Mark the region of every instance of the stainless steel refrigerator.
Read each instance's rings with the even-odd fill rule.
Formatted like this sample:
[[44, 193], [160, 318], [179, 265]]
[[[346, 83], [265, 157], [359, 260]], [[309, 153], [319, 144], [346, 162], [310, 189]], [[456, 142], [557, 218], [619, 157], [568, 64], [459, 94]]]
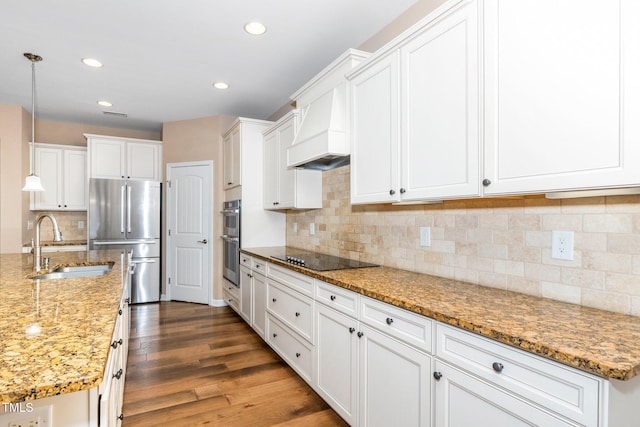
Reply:
[[91, 178], [89, 189], [88, 230], [89, 246], [90, 250], [123, 249], [132, 257], [130, 299], [131, 303], [139, 303], [159, 301], [160, 297], [161, 238], [161, 183], [154, 181], [99, 179]]

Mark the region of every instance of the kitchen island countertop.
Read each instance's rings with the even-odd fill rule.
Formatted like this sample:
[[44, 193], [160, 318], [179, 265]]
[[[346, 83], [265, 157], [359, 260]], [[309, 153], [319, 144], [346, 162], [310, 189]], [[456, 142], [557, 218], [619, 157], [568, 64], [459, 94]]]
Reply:
[[241, 249], [243, 253], [283, 266], [323, 281], [466, 330], [608, 379], [628, 380], [640, 373], [640, 317], [620, 314], [494, 288], [382, 266], [378, 267], [318, 272], [272, 258], [287, 251], [310, 252], [293, 248], [277, 247]]
[[0, 342], [0, 402], [7, 403], [25, 401], [93, 388], [101, 383], [123, 289], [125, 267], [121, 259], [120, 251], [105, 251], [59, 252], [51, 255], [51, 267], [114, 262], [112, 270], [104, 276], [60, 279], [32, 280], [33, 256], [29, 254], [0, 254], [0, 328], [2, 335]]

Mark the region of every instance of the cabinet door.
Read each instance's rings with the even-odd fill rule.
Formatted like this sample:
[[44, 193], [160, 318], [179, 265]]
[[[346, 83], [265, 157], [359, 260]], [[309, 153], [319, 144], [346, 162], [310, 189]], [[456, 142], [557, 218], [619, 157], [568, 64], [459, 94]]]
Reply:
[[399, 201], [399, 144], [398, 125], [399, 121], [398, 104], [398, 52], [393, 52], [371, 65], [349, 81], [351, 125], [350, 133], [351, 153], [351, 204]]
[[224, 162], [223, 166], [224, 180], [224, 185], [225, 189], [235, 187], [241, 185], [241, 152], [240, 127], [238, 126], [224, 139], [223, 146]]
[[429, 427], [431, 420], [431, 360], [429, 356], [394, 340], [383, 334], [361, 324], [359, 380], [359, 425], [371, 427], [402, 426], [414, 426]]
[[316, 374], [315, 389], [329, 404], [333, 409], [351, 425], [355, 425], [357, 420], [357, 364], [358, 352], [357, 321], [320, 304], [316, 304], [316, 311], [317, 342], [316, 351]]
[[126, 145], [127, 157], [127, 179], [151, 180], [156, 181], [161, 180], [160, 163], [160, 145], [153, 143], [144, 143], [127, 141]]
[[480, 426], [505, 427], [528, 427], [533, 426], [556, 427], [563, 427], [573, 425], [542, 410], [514, 396], [500, 388], [493, 387], [471, 375], [436, 360], [435, 367], [435, 373], [440, 379], [435, 382], [435, 425], [441, 427], [457, 427]]
[[261, 337], [265, 338], [266, 318], [266, 310], [267, 286], [265, 276], [260, 274], [252, 273], [253, 277], [252, 281], [253, 287], [253, 304], [252, 308], [253, 312], [252, 319], [252, 326]]
[[35, 164], [34, 168], [35, 172], [40, 178], [45, 191], [41, 192], [33, 192], [33, 196], [31, 209], [36, 210], [59, 210], [63, 209], [63, 165], [62, 150], [58, 148], [50, 148], [39, 146], [35, 146]]
[[87, 197], [86, 156], [86, 151], [82, 150], [64, 150], [63, 156], [64, 158], [64, 208], [70, 210], [87, 210]]
[[479, 67], [478, 6], [476, 1], [465, 1], [432, 22], [417, 35], [400, 48], [401, 56], [401, 109], [402, 113], [401, 170], [401, 190], [403, 200], [469, 197], [479, 195]]
[[90, 178], [99, 178], [120, 179], [125, 177], [125, 140], [114, 140], [108, 139], [90, 138], [88, 142], [90, 155]]
[[283, 124], [278, 131], [279, 138], [278, 185], [278, 208], [290, 208], [296, 206], [296, 178], [295, 169], [287, 169], [287, 150], [293, 142], [295, 135], [294, 120], [292, 115], [290, 120]]
[[636, 119], [640, 114], [640, 31], [637, 24], [638, 2], [632, 0], [610, 1], [606, 5], [594, 0], [539, 1], [525, 0], [516, 2], [489, 0], [485, 2], [485, 177], [490, 181], [485, 188], [485, 194], [529, 193], [638, 184], [640, 180], [640, 125]]
[[278, 133], [274, 132], [264, 137], [264, 162], [263, 195], [263, 209], [276, 209], [278, 200], [278, 188], [279, 166], [279, 154]]
[[246, 322], [250, 325], [252, 324], [251, 318], [252, 308], [251, 310], [252, 297], [251, 293], [252, 283], [252, 276], [250, 270], [243, 266], [240, 266], [240, 315], [244, 318]]

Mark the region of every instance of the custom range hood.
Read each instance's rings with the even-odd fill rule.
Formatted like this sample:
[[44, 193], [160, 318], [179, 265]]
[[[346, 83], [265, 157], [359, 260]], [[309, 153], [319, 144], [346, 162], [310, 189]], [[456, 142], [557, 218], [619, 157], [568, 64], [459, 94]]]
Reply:
[[290, 97], [301, 110], [301, 122], [292, 145], [287, 150], [287, 166], [301, 168], [326, 170], [345, 165], [349, 163], [350, 146], [347, 132], [348, 116], [347, 90], [345, 75], [370, 55], [366, 52], [349, 49]]

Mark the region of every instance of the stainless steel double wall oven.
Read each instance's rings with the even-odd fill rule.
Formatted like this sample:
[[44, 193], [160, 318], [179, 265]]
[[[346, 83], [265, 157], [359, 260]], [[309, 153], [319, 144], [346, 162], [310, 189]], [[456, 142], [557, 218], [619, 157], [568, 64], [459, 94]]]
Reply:
[[223, 240], [223, 277], [232, 283], [239, 288], [239, 276], [240, 260], [239, 256], [240, 244], [240, 231], [241, 219], [240, 221], [241, 203], [240, 199], [231, 201], [224, 202], [222, 211], [223, 221], [223, 235], [221, 236]]

